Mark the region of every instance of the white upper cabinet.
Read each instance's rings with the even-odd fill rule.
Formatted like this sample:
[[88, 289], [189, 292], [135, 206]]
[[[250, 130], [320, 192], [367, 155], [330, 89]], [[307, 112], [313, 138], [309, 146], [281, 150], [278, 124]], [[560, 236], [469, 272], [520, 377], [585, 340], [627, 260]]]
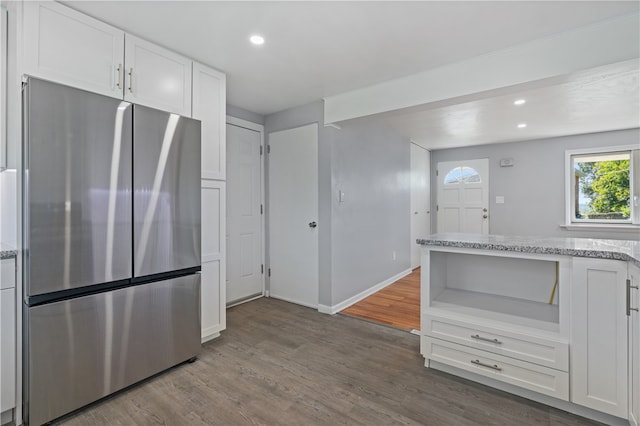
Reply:
[[191, 116], [191, 60], [168, 50], [128, 34], [125, 39], [125, 77], [126, 83], [124, 99], [134, 103], [164, 110], [186, 116]]
[[122, 99], [139, 104], [186, 116], [191, 116], [191, 86], [192, 64], [190, 59], [131, 35], [73, 10], [56, 2], [24, 2], [24, 73], [29, 75], [97, 93]]
[[55, 2], [27, 2], [24, 5], [24, 73], [33, 76], [109, 96], [121, 98], [123, 94], [122, 72], [124, 64], [124, 32]]
[[193, 118], [201, 120], [202, 140], [201, 156], [202, 158], [201, 169], [202, 179], [208, 179], [225, 180], [226, 170], [226, 116], [226, 78], [224, 74], [198, 63], [193, 62]]

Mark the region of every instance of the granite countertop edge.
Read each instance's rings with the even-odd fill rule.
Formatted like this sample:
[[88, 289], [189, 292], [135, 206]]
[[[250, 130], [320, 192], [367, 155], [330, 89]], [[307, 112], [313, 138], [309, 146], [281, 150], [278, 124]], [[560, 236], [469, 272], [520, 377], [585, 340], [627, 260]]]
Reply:
[[0, 243], [0, 259], [6, 259], [10, 258], [17, 257], [17, 250], [13, 247], [9, 245], [2, 243]]
[[[625, 261], [631, 262], [640, 268], [640, 241], [634, 241], [624, 240], [619, 242], [620, 247], [594, 248], [583, 248], [561, 247], [563, 239], [553, 238], [548, 239], [533, 237], [529, 241], [522, 237], [513, 237], [514, 241], [509, 241], [509, 237], [497, 236], [485, 236], [503, 238], [505, 242], [483, 241], [481, 236], [466, 237], [462, 234], [458, 237], [450, 235], [443, 236], [433, 235], [428, 238], [417, 240], [418, 245], [477, 249], [526, 253], [560, 255]], [[601, 241], [611, 246], [615, 246], [614, 240], [579, 239], [568, 238], [564, 240], [574, 245], [578, 239], [583, 241], [585, 245], [596, 244]]]

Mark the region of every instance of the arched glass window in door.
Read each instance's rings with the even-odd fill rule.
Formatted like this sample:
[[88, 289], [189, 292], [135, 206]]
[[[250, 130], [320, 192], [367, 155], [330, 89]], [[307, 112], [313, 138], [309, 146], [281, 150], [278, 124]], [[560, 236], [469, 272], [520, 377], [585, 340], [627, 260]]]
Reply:
[[481, 176], [474, 168], [466, 166], [456, 167], [448, 172], [445, 176], [444, 180], [444, 184], [474, 183], [481, 183]]

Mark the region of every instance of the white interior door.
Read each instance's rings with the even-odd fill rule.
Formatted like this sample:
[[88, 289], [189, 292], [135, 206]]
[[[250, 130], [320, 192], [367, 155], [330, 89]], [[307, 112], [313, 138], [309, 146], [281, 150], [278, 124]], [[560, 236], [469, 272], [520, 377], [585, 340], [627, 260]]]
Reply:
[[263, 294], [261, 202], [261, 158], [260, 154], [261, 138], [260, 132], [228, 123], [226, 128], [227, 140], [227, 280], [226, 303], [231, 304]]
[[437, 163], [437, 225], [438, 233], [449, 232], [455, 232], [485, 234], [489, 234], [489, 164], [488, 159], [470, 160]]
[[420, 266], [420, 246], [416, 243], [416, 239], [423, 238], [430, 234], [430, 152], [427, 150], [411, 142], [410, 147], [411, 177], [411, 252], [411, 269]]
[[270, 151], [269, 158], [269, 220], [270, 296], [306, 306], [317, 308], [318, 302], [318, 227], [323, 225], [318, 223], [318, 173], [317, 162], [318, 129], [317, 123], [293, 129], [270, 133], [269, 138]]

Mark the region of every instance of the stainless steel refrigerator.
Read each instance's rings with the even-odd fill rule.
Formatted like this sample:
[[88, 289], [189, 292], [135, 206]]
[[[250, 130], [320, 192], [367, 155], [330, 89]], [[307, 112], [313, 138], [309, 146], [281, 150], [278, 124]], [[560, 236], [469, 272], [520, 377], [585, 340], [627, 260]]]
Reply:
[[200, 121], [48, 82], [31, 78], [25, 83], [23, 99], [24, 129], [23, 257], [24, 285], [24, 390], [25, 418], [32, 426], [48, 422], [175, 365], [195, 357], [200, 349]]

